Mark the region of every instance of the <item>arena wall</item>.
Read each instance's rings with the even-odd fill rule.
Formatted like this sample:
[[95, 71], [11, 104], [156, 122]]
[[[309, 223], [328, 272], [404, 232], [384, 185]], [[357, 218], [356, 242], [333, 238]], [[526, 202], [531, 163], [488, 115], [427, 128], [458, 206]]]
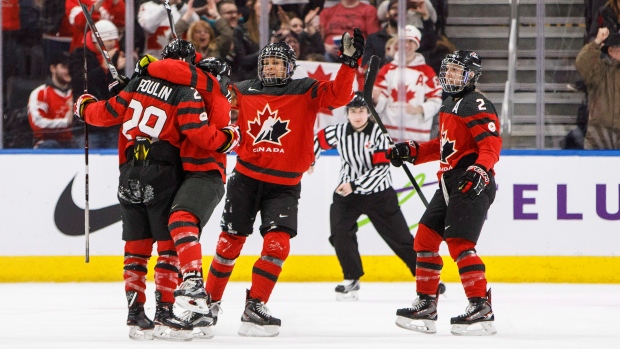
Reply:
[[[504, 151], [496, 168], [497, 198], [490, 210], [477, 249], [487, 266], [487, 274], [490, 282], [531, 282], [620, 283], [620, 213], [620, 179], [615, 171], [620, 167], [620, 152]], [[122, 281], [123, 246], [116, 194], [118, 171], [116, 152], [99, 152], [90, 155], [90, 262], [85, 264], [84, 209], [84, 155], [78, 151], [21, 152], [3, 151], [0, 155], [1, 164], [0, 229], [0, 282], [58, 281]], [[340, 160], [336, 152], [329, 152], [318, 160], [313, 174], [303, 176], [298, 235], [291, 243], [291, 254], [280, 277], [281, 281], [340, 281], [343, 276], [329, 241], [329, 207], [337, 182]], [[362, 281], [408, 281], [413, 279], [404, 265], [389, 249], [363, 216], [359, 223], [358, 240], [366, 274]], [[424, 206], [412, 189], [403, 170], [392, 167], [392, 175], [402, 208], [414, 234]], [[259, 255], [263, 241], [258, 233], [249, 238], [232, 276], [234, 281], [250, 281], [251, 266]], [[438, 186], [436, 174], [437, 162], [410, 167], [429, 201]], [[204, 262], [208, 266], [220, 231], [219, 222], [222, 206], [221, 202], [202, 234]], [[443, 281], [458, 282], [458, 271], [443, 245], [441, 251], [444, 258]], [[229, 156], [228, 172], [234, 167], [235, 157]]]

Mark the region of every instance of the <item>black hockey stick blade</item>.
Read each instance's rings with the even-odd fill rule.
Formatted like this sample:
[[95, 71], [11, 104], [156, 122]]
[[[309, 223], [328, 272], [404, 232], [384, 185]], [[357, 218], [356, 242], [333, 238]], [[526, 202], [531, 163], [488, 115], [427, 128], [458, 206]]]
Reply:
[[[117, 80], [119, 75], [115, 67], [112, 62], [110, 57], [105, 47], [103, 42], [97, 29], [90, 13], [85, 5], [81, 2], [79, 2], [83, 13], [89, 26], [91, 30], [94, 34], [100, 50], [108, 66], [108, 68], [113, 78], [113, 79]], [[86, 40], [86, 37], [83, 39]]]
[[172, 36], [175, 41], [178, 38], [175, 30], [173, 17], [172, 14], [170, 5], [168, 0], [167, 0], [164, 2], [164, 6], [166, 9], [170, 25]]
[[[364, 98], [368, 107], [368, 109], [376, 121], [383, 134], [388, 140], [391, 148], [395, 145], [387, 130], [380, 118], [374, 107], [372, 96], [373, 87], [379, 70], [379, 59], [376, 55], [372, 55], [370, 60], [366, 75], [363, 92]], [[403, 163], [402, 167], [411, 183], [418, 194], [425, 207], [428, 207], [428, 202], [421, 189], [405, 163]]]

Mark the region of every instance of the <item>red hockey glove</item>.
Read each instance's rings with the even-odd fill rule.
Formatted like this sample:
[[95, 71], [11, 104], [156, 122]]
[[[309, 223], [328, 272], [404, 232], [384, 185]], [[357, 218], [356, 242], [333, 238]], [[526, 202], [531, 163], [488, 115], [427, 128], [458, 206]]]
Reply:
[[394, 166], [399, 167], [402, 165], [403, 161], [408, 161], [412, 163], [414, 162], [418, 154], [418, 143], [412, 140], [408, 142], [397, 143], [394, 147], [387, 150], [386, 157]]
[[83, 95], [79, 96], [74, 105], [74, 116], [78, 119], [84, 122], [85, 118], [85, 117], [84, 113], [87, 105], [98, 101], [96, 97], [90, 94], [81, 94]]
[[352, 68], [357, 68], [360, 62], [359, 61], [363, 54], [365, 46], [365, 42], [364, 38], [360, 29], [356, 28], [355, 27], [353, 39], [346, 31], [342, 36], [339, 49], [340, 53], [338, 59], [342, 63], [347, 65]]
[[227, 137], [227, 139], [223, 145], [216, 150], [216, 151], [220, 153], [224, 153], [228, 154], [237, 149], [241, 141], [241, 134], [238, 126], [234, 125], [228, 125], [220, 130], [225, 133]]
[[486, 187], [489, 183], [489, 177], [486, 169], [483, 165], [475, 164], [468, 167], [465, 173], [461, 177], [461, 179], [458, 185], [458, 189], [463, 193], [467, 194], [470, 199], [475, 199]]

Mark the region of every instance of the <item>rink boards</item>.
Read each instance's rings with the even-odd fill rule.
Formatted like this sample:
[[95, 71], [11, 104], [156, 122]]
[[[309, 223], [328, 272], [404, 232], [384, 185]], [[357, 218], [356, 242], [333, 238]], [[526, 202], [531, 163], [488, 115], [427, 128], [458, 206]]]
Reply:
[[[504, 151], [496, 168], [497, 198], [490, 210], [477, 249], [486, 264], [489, 280], [499, 282], [563, 282], [620, 283], [620, 276], [615, 271], [620, 269], [620, 179], [617, 174], [620, 163], [620, 152]], [[89, 155], [90, 249], [90, 263], [84, 263], [85, 243], [83, 214], [85, 190], [84, 154], [51, 151], [47, 153], [0, 152], [2, 186], [0, 232], [3, 241], [0, 245], [0, 281], [122, 281], [123, 245], [116, 196], [118, 173], [116, 152], [103, 152]], [[337, 182], [340, 160], [336, 153], [320, 157], [312, 175], [303, 175], [298, 235], [291, 243], [291, 254], [279, 279], [285, 281], [336, 281], [342, 279], [340, 268], [329, 241], [329, 208]], [[396, 258], [363, 216], [359, 223], [358, 240], [366, 274], [363, 281], [407, 281], [413, 279], [402, 262]], [[411, 189], [404, 171], [392, 167], [393, 183], [413, 234], [425, 207]], [[250, 280], [251, 266], [260, 253], [262, 239], [256, 234], [249, 238], [233, 273], [232, 280]], [[210, 262], [220, 230], [219, 223], [222, 206], [221, 202], [203, 232], [201, 239], [206, 266]], [[437, 162], [410, 168], [429, 200], [438, 187], [436, 174]], [[443, 245], [440, 253], [444, 256], [443, 280], [458, 281], [458, 272]], [[235, 158], [229, 155], [228, 172], [234, 167]]]

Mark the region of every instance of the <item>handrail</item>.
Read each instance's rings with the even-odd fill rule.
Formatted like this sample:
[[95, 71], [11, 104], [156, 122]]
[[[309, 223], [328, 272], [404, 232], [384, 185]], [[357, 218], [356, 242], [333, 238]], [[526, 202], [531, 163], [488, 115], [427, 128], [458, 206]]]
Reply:
[[510, 135], [512, 131], [512, 119], [514, 112], [514, 94], [516, 82], [517, 43], [518, 33], [518, 10], [519, 0], [511, 0], [511, 12], [510, 29], [508, 51], [508, 74], [504, 92], [504, 97], [502, 102], [501, 119], [501, 133], [504, 135]]

